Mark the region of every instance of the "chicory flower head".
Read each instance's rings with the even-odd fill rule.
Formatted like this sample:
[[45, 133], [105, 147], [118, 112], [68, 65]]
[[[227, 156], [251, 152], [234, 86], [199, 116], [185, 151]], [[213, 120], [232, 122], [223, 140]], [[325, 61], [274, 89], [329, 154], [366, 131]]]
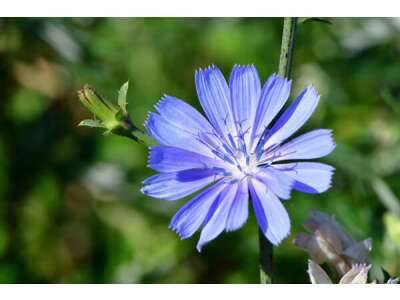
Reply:
[[325, 192], [330, 186], [333, 168], [327, 164], [308, 162], [293, 162], [299, 160], [319, 158], [329, 154], [335, 147], [331, 130], [320, 129], [309, 132], [287, 141], [310, 117], [318, 104], [319, 96], [314, 87], [308, 86], [272, 124], [288, 98], [291, 87], [291, 81], [274, 74], [262, 86], [255, 66], [234, 66], [228, 85], [221, 71], [216, 66], [211, 66], [206, 69], [199, 69], [194, 76], [198, 97], [207, 118], [182, 100], [169, 96], [164, 96], [156, 106], [156, 112], [150, 113], [145, 125], [149, 135], [159, 142], [160, 146], [150, 147], [149, 167], [160, 173], [145, 180], [142, 192], [153, 197], [166, 200], [178, 200], [207, 187], [179, 210], [172, 220], [170, 226], [183, 239], [190, 238], [201, 226], [202, 230], [197, 246], [200, 252], [203, 245], [217, 237], [223, 231], [231, 231], [239, 229], [247, 220], [250, 198], [260, 228], [270, 242], [276, 246], [290, 233], [290, 219], [281, 201], [289, 199], [292, 189], [311, 194]]

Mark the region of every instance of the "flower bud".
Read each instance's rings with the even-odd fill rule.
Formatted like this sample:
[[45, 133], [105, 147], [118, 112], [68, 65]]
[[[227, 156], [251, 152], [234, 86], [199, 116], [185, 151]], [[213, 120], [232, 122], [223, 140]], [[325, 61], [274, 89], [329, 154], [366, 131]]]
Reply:
[[[116, 117], [119, 110], [117, 106], [109, 102], [99, 95], [93, 88], [86, 84], [82, 89], [78, 91], [78, 96], [80, 101], [88, 110], [94, 114], [95, 118], [98, 118], [98, 126], [91, 126], [94, 127], [101, 127], [106, 129], [111, 132], [119, 126], [119, 122]], [[87, 127], [85, 120], [79, 124]]]
[[141, 130], [133, 124], [126, 109], [126, 96], [128, 87], [128, 83], [125, 83], [120, 90], [118, 98], [118, 106], [108, 101], [101, 96], [89, 85], [85, 85], [82, 89], [78, 91], [78, 97], [81, 103], [94, 115], [94, 119], [87, 119], [80, 122], [78, 126], [84, 126], [102, 128], [106, 130], [105, 134], [113, 133], [119, 135], [128, 137], [134, 139], [135, 141], [142, 142], [138, 137], [137, 134], [144, 134], [142, 130]]

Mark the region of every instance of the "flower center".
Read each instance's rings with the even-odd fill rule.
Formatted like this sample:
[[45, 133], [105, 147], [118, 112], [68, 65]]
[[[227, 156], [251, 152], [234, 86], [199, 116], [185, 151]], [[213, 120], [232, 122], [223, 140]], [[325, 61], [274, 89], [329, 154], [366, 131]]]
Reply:
[[258, 169], [256, 156], [253, 154], [249, 154], [239, 151], [238, 151], [235, 156], [235, 164], [232, 164], [231, 173], [232, 171], [232, 176], [236, 178], [242, 178], [246, 176], [252, 176], [256, 173]]
[[228, 174], [227, 175], [237, 179], [241, 179], [248, 176], [254, 176], [259, 170], [261, 155], [263, 151], [264, 140], [266, 135], [265, 131], [261, 137], [256, 138], [257, 143], [256, 146], [252, 146], [250, 141], [247, 135], [251, 134], [253, 128], [247, 127], [244, 131], [242, 122], [238, 124], [237, 135], [230, 134], [229, 132], [226, 138], [221, 138], [221, 136], [214, 132], [206, 133], [200, 132], [198, 140], [202, 143], [209, 147], [213, 154], [227, 163], [225, 170]]

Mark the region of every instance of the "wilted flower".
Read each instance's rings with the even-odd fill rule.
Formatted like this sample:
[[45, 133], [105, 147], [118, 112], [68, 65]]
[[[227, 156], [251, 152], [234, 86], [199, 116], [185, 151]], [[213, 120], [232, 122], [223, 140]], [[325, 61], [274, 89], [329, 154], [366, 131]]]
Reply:
[[390, 278], [387, 282], [387, 284], [398, 284], [399, 282], [399, 278]]
[[[355, 264], [341, 277], [338, 283], [341, 284], [366, 284], [368, 279], [368, 273], [371, 268], [371, 265], [363, 264]], [[307, 270], [310, 280], [312, 284], [332, 284], [332, 281], [328, 275], [318, 264], [311, 260], [309, 260], [308, 263], [308, 270]], [[390, 284], [397, 284], [399, 280], [396, 278], [391, 278], [385, 283]], [[371, 283], [377, 283], [375, 281]]]
[[198, 97], [208, 120], [192, 107], [181, 100], [167, 95], [155, 106], [158, 113], [150, 113], [145, 125], [150, 136], [159, 142], [160, 146], [150, 148], [149, 167], [161, 173], [144, 181], [143, 193], [153, 197], [168, 200], [177, 200], [192, 194], [209, 185], [213, 184], [181, 208], [173, 218], [170, 227], [178, 233], [182, 239], [192, 236], [198, 228], [203, 227], [197, 247], [200, 252], [203, 245], [217, 237], [223, 231], [232, 231], [238, 229], [246, 222], [248, 215], [248, 203], [250, 195], [258, 223], [262, 231], [270, 242], [275, 245], [280, 243], [290, 232], [290, 219], [280, 200], [289, 199], [292, 189], [307, 193], [322, 193], [330, 187], [333, 168], [325, 164], [309, 162], [294, 162], [292, 161], [319, 158], [329, 154], [335, 147], [331, 130], [319, 129], [304, 134], [287, 142], [288, 138], [297, 132], [310, 117], [318, 104], [319, 96], [316, 90], [311, 86], [306, 88], [271, 126], [273, 120], [284, 105], [289, 95], [291, 87], [291, 81], [273, 74], [262, 88], [255, 66], [235, 66], [231, 73], [229, 87], [218, 67], [212, 66], [207, 69], [196, 71], [195, 80]]
[[350, 271], [353, 265], [368, 262], [368, 257], [372, 247], [372, 242], [370, 238], [360, 242], [354, 242], [344, 230], [341, 225], [337, 223], [334, 217], [318, 211], [311, 211], [309, 220], [303, 226], [310, 231], [310, 234], [302, 233], [298, 234], [295, 240], [296, 245], [306, 250], [314, 261], [319, 264], [327, 263], [334, 267], [341, 276]]
[[[368, 272], [372, 265], [362, 264], [356, 264], [351, 267], [350, 270], [342, 276], [338, 284], [366, 284], [368, 277]], [[311, 260], [309, 260], [308, 265], [308, 269], [307, 271], [309, 275], [312, 284], [331, 284], [333, 283], [326, 272], [321, 268], [318, 264]]]

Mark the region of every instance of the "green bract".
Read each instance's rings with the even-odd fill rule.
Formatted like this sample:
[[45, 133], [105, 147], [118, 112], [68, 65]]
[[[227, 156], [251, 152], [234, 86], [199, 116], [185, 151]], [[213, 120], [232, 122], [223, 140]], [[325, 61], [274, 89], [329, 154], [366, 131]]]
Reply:
[[125, 82], [120, 89], [118, 96], [118, 106], [108, 101], [98, 94], [93, 87], [86, 85], [80, 90], [78, 92], [78, 96], [81, 103], [94, 115], [94, 119], [86, 119], [80, 122], [77, 126], [85, 126], [95, 128], [101, 128], [105, 129], [104, 135], [112, 133], [128, 137], [133, 139], [136, 141], [141, 142], [137, 135], [137, 134], [142, 132], [139, 128], [135, 126], [131, 120], [126, 108], [127, 104], [126, 98], [128, 87], [128, 82]]

